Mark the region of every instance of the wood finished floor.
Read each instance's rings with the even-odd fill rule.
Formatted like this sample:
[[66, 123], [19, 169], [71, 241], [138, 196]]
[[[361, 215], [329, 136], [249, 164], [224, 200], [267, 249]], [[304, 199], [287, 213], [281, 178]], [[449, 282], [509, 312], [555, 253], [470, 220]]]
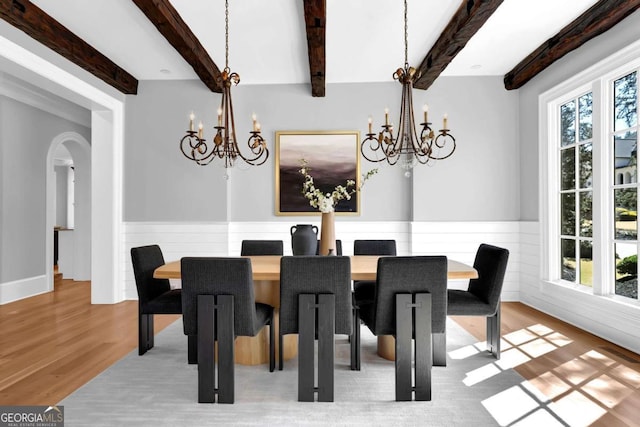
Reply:
[[[137, 347], [137, 304], [134, 300], [112, 305], [90, 305], [90, 283], [65, 280], [53, 292], [0, 306], [0, 405], [50, 405], [58, 402]], [[519, 303], [502, 303], [502, 359], [494, 364], [504, 369], [513, 368], [555, 403], [554, 411], [573, 425], [616, 426], [640, 426], [636, 408], [640, 405], [640, 356], [531, 308]], [[472, 317], [453, 317], [456, 321], [480, 341], [484, 341], [484, 319]], [[180, 316], [156, 316], [156, 334]]]

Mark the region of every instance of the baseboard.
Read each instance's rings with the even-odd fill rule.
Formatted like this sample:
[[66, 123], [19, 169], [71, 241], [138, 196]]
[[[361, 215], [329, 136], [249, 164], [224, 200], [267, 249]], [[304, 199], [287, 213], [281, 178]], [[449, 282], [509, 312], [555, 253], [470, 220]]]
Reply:
[[47, 284], [46, 276], [42, 275], [10, 282], [0, 283], [0, 305], [5, 304], [51, 291], [52, 287]]

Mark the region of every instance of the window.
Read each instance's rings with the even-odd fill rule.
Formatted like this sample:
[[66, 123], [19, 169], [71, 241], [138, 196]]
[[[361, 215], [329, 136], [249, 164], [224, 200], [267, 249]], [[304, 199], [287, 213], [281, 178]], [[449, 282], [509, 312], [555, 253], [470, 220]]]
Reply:
[[638, 249], [637, 196], [638, 192], [637, 177], [637, 140], [638, 128], [637, 111], [638, 103], [637, 70], [613, 81], [613, 98], [612, 102], [613, 120], [613, 126], [611, 139], [614, 155], [612, 161], [611, 168], [616, 177], [614, 184], [611, 190], [612, 194], [614, 213], [613, 235], [615, 275], [615, 283], [614, 294], [638, 300], [638, 270], [637, 261]]
[[561, 256], [560, 277], [564, 280], [587, 286], [593, 286], [593, 259], [592, 255], [593, 229], [592, 209], [593, 201], [592, 152], [593, 124], [593, 94], [590, 92], [573, 99], [560, 106], [559, 152], [560, 166], [560, 252]]
[[640, 251], [640, 241], [638, 237], [638, 180], [637, 159], [639, 90], [637, 82], [640, 71], [640, 46], [636, 58], [604, 69], [611, 65], [606, 62], [585, 73], [589, 78], [580, 76], [541, 96], [542, 129], [547, 131], [548, 143], [542, 151], [543, 157], [547, 159], [544, 192], [543, 210], [546, 214], [543, 223], [546, 256], [543, 271], [549, 282], [574, 288], [589, 293], [620, 299], [627, 302], [638, 303], [638, 255]]

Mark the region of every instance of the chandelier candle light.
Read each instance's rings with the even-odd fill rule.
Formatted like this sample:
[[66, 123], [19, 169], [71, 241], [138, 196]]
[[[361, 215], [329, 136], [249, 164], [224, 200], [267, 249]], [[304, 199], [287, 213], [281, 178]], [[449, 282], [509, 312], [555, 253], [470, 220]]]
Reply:
[[[393, 74], [393, 78], [402, 84], [402, 96], [398, 131], [394, 138], [394, 124], [389, 122], [389, 109], [385, 107], [385, 124], [381, 126], [382, 130], [377, 134], [372, 131], [372, 117], [368, 118], [368, 130], [367, 137], [361, 142], [361, 152], [364, 158], [371, 162], [379, 162], [385, 159], [390, 165], [394, 165], [401, 159], [401, 166], [405, 169], [405, 176], [410, 178], [410, 171], [417, 163], [426, 164], [432, 160], [440, 160], [448, 158], [455, 150], [457, 144], [448, 127], [448, 116], [444, 113], [443, 126], [437, 136], [431, 128], [428, 119], [428, 106], [424, 104], [423, 109], [424, 114], [420, 136], [418, 137], [414, 121], [414, 113], [412, 95], [413, 83], [420, 77], [420, 73], [408, 64], [408, 45], [407, 0], [404, 0], [404, 25], [405, 62], [403, 68], [398, 68]], [[380, 152], [383, 157], [378, 157]]]
[[224, 160], [224, 168], [233, 167], [236, 159], [239, 157], [250, 165], [256, 166], [264, 164], [269, 155], [266, 143], [261, 134], [261, 127], [254, 112], [252, 116], [253, 127], [248, 140], [247, 144], [251, 154], [246, 156], [241, 153], [237, 144], [234, 115], [231, 94], [231, 86], [240, 84], [240, 75], [231, 71], [228, 65], [229, 59], [228, 0], [225, 0], [225, 67], [220, 76], [220, 84], [222, 88], [222, 97], [220, 106], [217, 110], [217, 121], [216, 132], [213, 138], [213, 144], [209, 145], [203, 137], [203, 123], [199, 122], [198, 131], [194, 130], [195, 115], [190, 113], [189, 129], [180, 142], [180, 148], [184, 156], [200, 165], [207, 165], [216, 157]]

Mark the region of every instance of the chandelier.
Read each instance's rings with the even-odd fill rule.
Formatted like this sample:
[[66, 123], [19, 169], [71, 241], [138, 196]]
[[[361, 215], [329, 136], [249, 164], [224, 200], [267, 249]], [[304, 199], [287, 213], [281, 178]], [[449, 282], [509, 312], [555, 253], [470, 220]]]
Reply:
[[257, 120], [255, 113], [252, 115], [253, 127], [247, 142], [250, 154], [244, 156], [239, 149], [237, 142], [234, 115], [231, 94], [231, 86], [240, 84], [240, 75], [229, 69], [229, 15], [228, 0], [225, 0], [225, 67], [220, 76], [219, 81], [222, 88], [222, 97], [220, 106], [217, 110], [217, 123], [215, 135], [211, 145], [203, 137], [203, 123], [199, 123], [198, 132], [194, 128], [195, 115], [191, 113], [189, 123], [189, 129], [180, 141], [180, 148], [184, 156], [200, 165], [208, 165], [214, 158], [224, 159], [224, 168], [233, 167], [238, 157], [249, 165], [255, 166], [262, 165], [267, 159], [269, 155], [266, 143], [261, 134], [261, 127]]
[[410, 67], [408, 61], [408, 45], [407, 0], [404, 0], [404, 29], [405, 61], [403, 68], [398, 68], [393, 74], [393, 78], [402, 84], [402, 96], [398, 130], [394, 138], [394, 124], [389, 122], [389, 110], [385, 107], [385, 124], [381, 126], [382, 130], [376, 135], [372, 130], [372, 117], [368, 118], [368, 130], [367, 137], [361, 142], [361, 152], [364, 158], [371, 162], [378, 162], [385, 160], [391, 165], [395, 165], [400, 160], [401, 167], [405, 169], [405, 176], [409, 177], [411, 174], [410, 170], [419, 163], [426, 164], [433, 160], [440, 160], [448, 158], [455, 151], [456, 145], [455, 138], [451, 135], [447, 126], [448, 118], [446, 113], [443, 118], [443, 127], [436, 136], [428, 119], [428, 105], [424, 105], [423, 110], [424, 114], [421, 133], [418, 137], [414, 120], [414, 114], [412, 94], [413, 84], [421, 75], [414, 67]]

